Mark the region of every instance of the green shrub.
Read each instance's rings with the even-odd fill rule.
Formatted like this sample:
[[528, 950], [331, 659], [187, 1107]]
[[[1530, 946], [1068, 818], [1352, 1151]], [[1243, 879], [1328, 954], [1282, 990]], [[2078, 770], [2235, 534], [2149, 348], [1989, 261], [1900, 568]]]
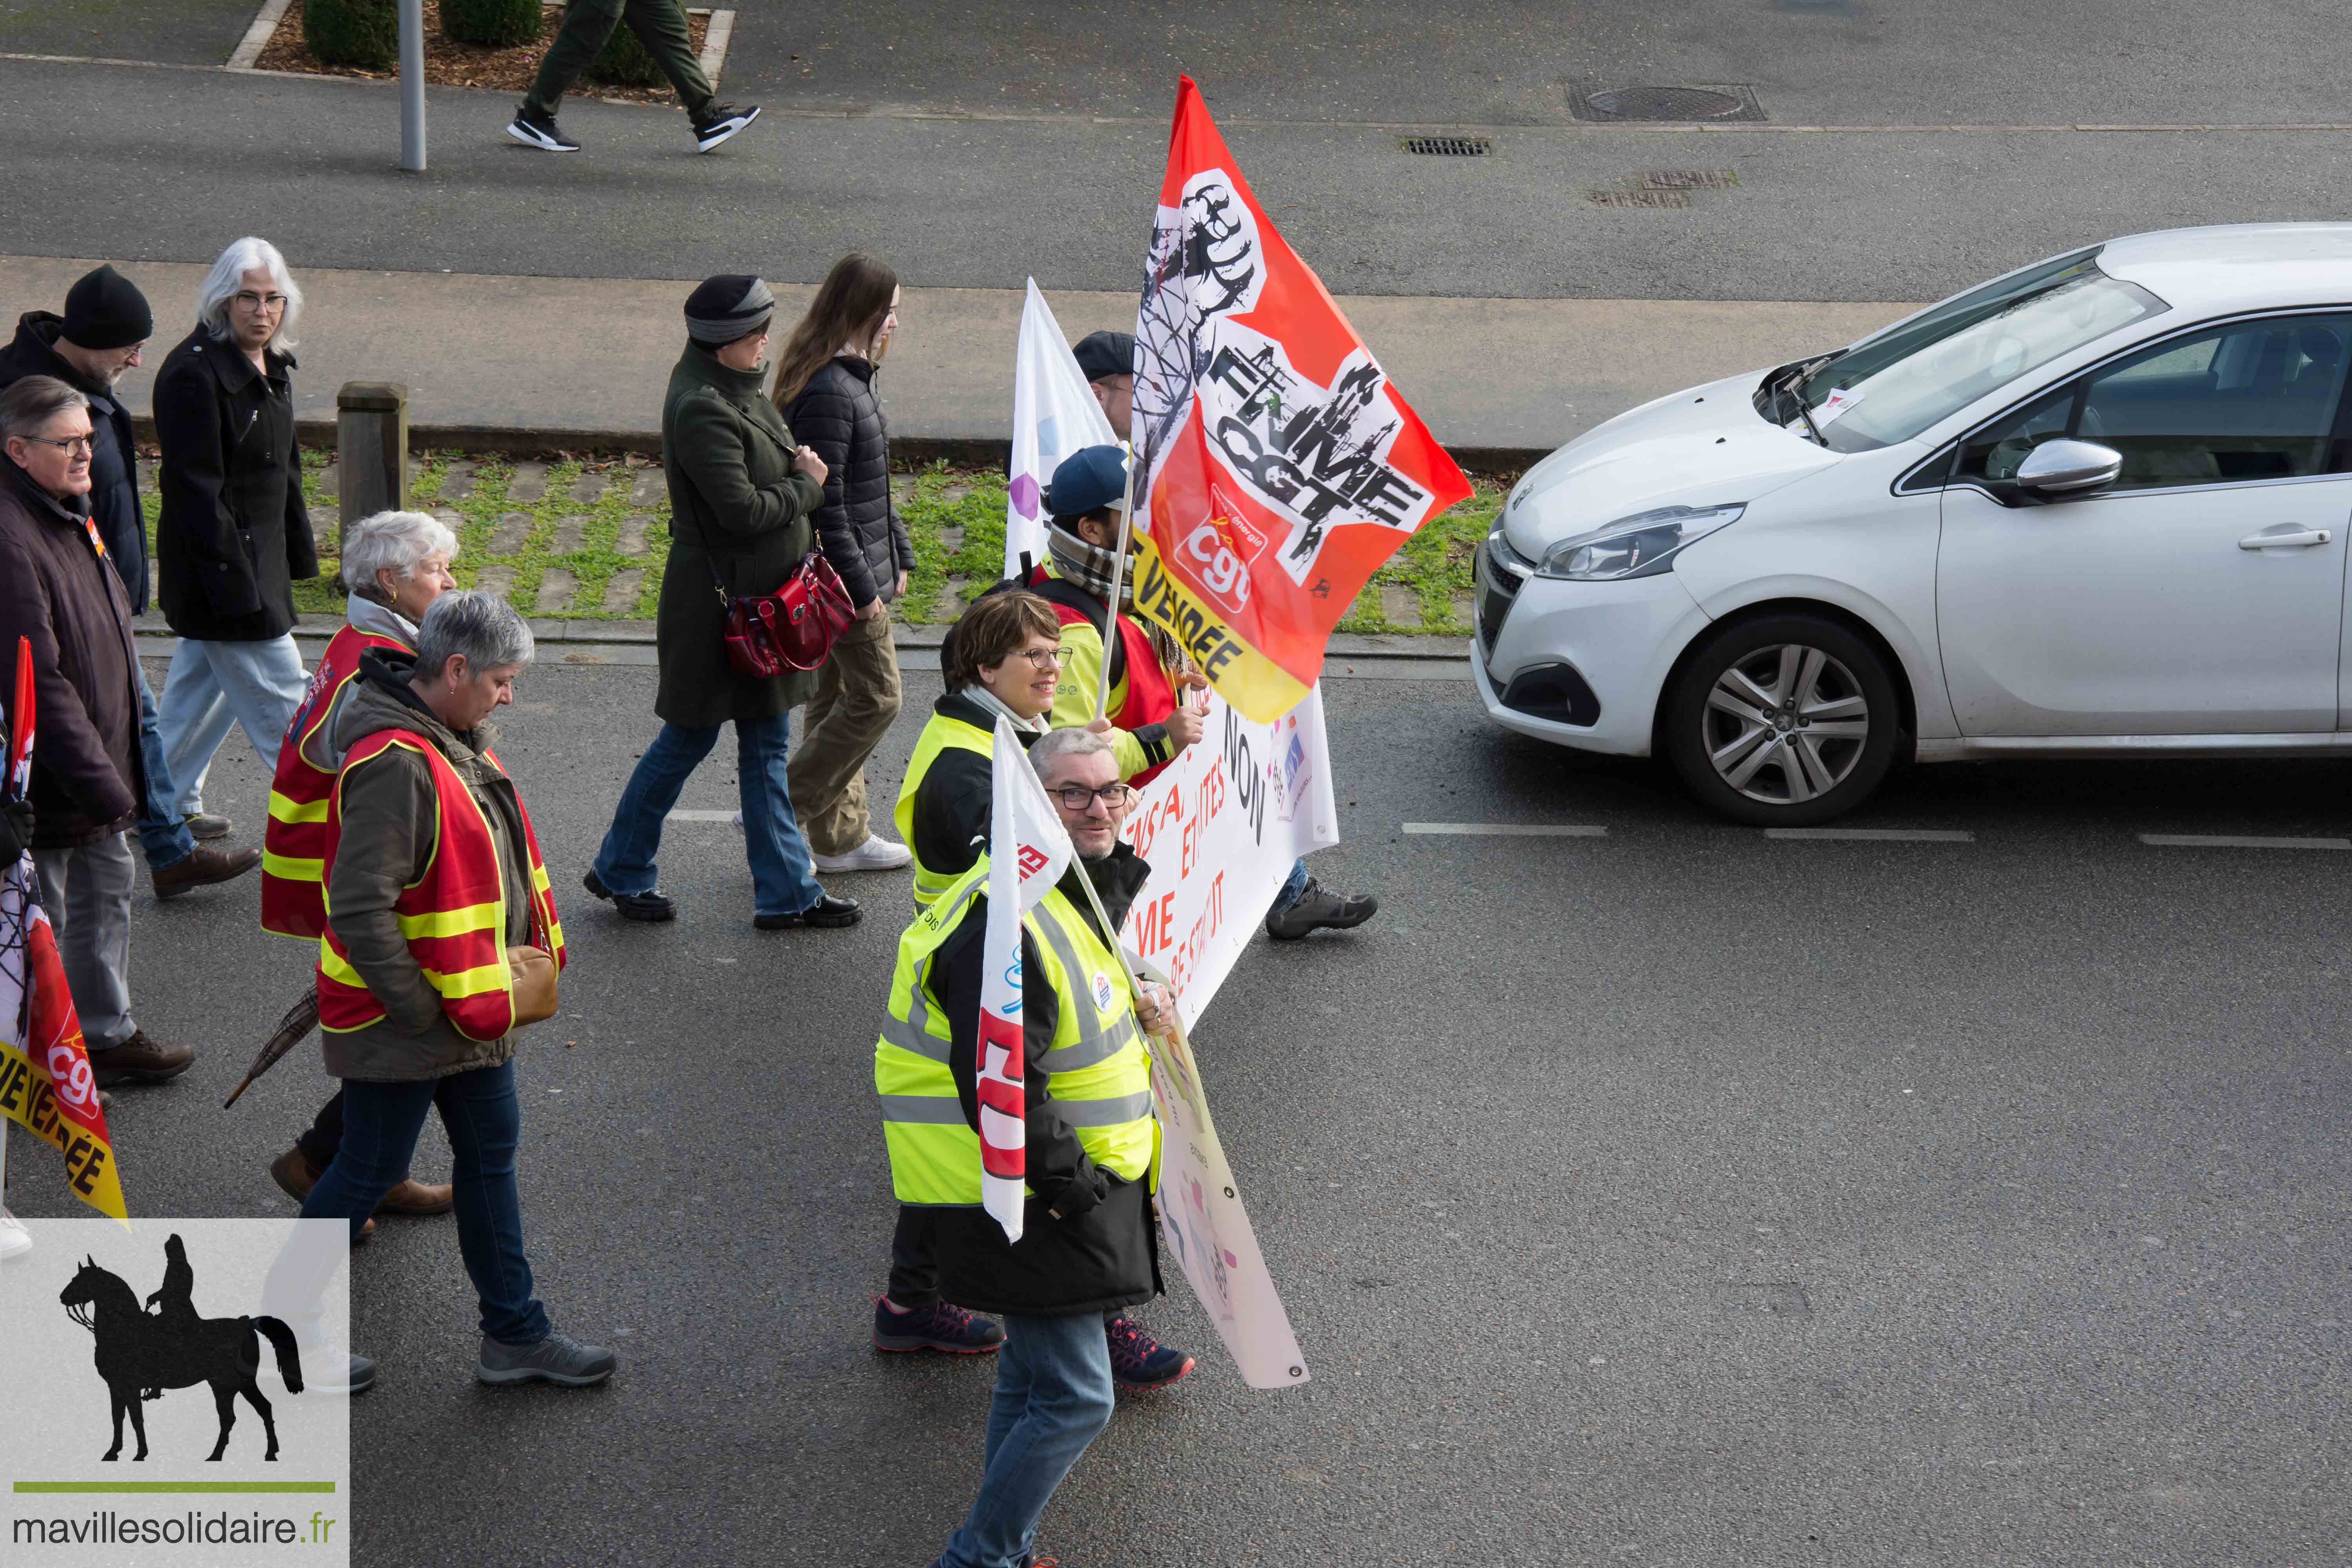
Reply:
[[502, 48], [538, 38], [541, 30], [541, 0], [440, 0], [441, 31], [451, 41]]
[[667, 80], [656, 61], [625, 21], [615, 26], [585, 74], [593, 79], [614, 85], [635, 88], [660, 87]]
[[380, 70], [396, 66], [398, 55], [397, 0], [306, 0], [303, 12], [304, 37], [310, 53], [322, 63]]

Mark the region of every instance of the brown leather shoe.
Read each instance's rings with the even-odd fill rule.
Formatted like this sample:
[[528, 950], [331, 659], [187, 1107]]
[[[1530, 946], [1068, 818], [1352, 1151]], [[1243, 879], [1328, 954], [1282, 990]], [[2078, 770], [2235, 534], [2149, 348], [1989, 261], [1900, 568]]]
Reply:
[[194, 1054], [192, 1047], [158, 1042], [139, 1028], [125, 1041], [114, 1047], [89, 1052], [89, 1058], [100, 1087], [104, 1088], [125, 1082], [163, 1082], [182, 1074], [192, 1065]]
[[155, 895], [159, 900], [173, 899], [192, 889], [228, 881], [245, 874], [260, 864], [262, 850], [249, 847], [230, 851], [199, 844], [184, 858], [166, 868], [150, 871]]
[[454, 1184], [425, 1184], [412, 1178], [405, 1178], [385, 1194], [374, 1210], [377, 1215], [433, 1215], [449, 1212], [454, 1206]]
[[278, 1157], [269, 1167], [269, 1173], [280, 1189], [299, 1203], [304, 1201], [322, 1173], [312, 1167], [299, 1144]]

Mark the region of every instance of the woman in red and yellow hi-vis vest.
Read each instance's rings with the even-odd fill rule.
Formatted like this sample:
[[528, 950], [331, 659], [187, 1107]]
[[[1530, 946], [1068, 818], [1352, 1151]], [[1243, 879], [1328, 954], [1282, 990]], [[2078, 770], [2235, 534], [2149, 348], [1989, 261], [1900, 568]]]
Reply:
[[[266, 931], [304, 941], [313, 950], [325, 927], [322, 876], [330, 799], [343, 755], [333, 741], [335, 721], [348, 698], [362, 655], [373, 649], [408, 655], [414, 650], [417, 624], [438, 595], [456, 585], [449, 568], [458, 545], [451, 531], [431, 516], [415, 511], [385, 511], [352, 523], [342, 543], [341, 577], [348, 589], [347, 621], [324, 651], [280, 747], [269, 802], [262, 865], [261, 924]], [[342, 1138], [344, 1096], [339, 1089], [291, 1148], [273, 1161], [272, 1180], [299, 1204], [331, 1162]], [[385, 1214], [439, 1215], [453, 1206], [453, 1188], [403, 1177], [379, 1206]]]
[[492, 1384], [542, 1379], [572, 1386], [603, 1380], [614, 1368], [610, 1352], [553, 1334], [525, 1258], [514, 1160], [520, 1123], [513, 1060], [516, 1029], [551, 1014], [565, 947], [541, 854], [517, 789], [495, 755], [490, 713], [511, 700], [512, 684], [534, 648], [528, 625], [501, 598], [456, 590], [440, 595], [420, 623], [415, 660], [382, 649], [365, 652], [332, 734], [344, 757], [330, 798], [323, 847], [325, 928], [320, 940], [317, 984], [327, 1070], [345, 1082], [343, 1143], [304, 1202], [303, 1217], [345, 1219], [354, 1235], [406, 1170], [426, 1112], [437, 1109], [452, 1146], [459, 1246], [480, 1300], [484, 1333], [477, 1376]]

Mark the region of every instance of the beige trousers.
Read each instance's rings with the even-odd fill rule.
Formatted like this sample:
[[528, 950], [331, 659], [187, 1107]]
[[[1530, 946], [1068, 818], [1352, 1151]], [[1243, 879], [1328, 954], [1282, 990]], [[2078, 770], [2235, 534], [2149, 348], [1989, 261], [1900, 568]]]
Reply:
[[818, 689], [804, 707], [803, 732], [787, 763], [787, 787], [799, 825], [815, 855], [846, 855], [862, 846], [872, 832], [862, 768], [901, 710], [902, 687], [887, 610], [880, 617], [856, 620], [835, 641], [821, 671]]

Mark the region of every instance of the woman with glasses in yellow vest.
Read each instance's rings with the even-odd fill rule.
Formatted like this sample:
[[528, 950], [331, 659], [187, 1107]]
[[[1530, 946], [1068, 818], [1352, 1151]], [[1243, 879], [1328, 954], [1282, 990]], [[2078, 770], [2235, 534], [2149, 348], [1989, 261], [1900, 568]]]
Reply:
[[[361, 658], [370, 650], [413, 654], [418, 624], [439, 595], [457, 585], [449, 569], [459, 546], [451, 530], [426, 513], [383, 510], [352, 524], [342, 542], [340, 574], [347, 593], [347, 619], [321, 656], [279, 748], [265, 830], [260, 919], [264, 931], [301, 941], [313, 951], [325, 925], [322, 873], [326, 818], [342, 754], [333, 739], [335, 722], [353, 689]], [[339, 1089], [299, 1138], [269, 1168], [273, 1180], [298, 1203], [304, 1200], [341, 1144], [344, 1093]], [[426, 1216], [448, 1212], [454, 1200], [450, 1185], [423, 1184], [405, 1174], [380, 1202], [377, 1212]]]

